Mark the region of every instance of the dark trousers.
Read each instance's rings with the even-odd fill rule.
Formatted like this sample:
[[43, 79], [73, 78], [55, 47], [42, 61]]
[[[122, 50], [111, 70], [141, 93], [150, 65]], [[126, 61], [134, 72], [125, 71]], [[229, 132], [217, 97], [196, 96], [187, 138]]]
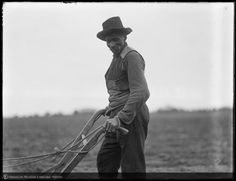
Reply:
[[121, 165], [121, 173], [145, 173], [146, 171], [145, 159], [144, 152], [144, 148], [145, 140], [147, 136], [149, 117], [149, 112], [147, 107], [145, 104], [137, 114], [135, 118], [132, 123], [128, 125], [121, 123], [121, 126], [129, 130], [129, 134], [125, 135], [119, 132], [115, 133], [107, 133], [99, 151], [97, 158], [97, 163], [98, 173], [102, 174], [103, 173], [108, 173], [117, 174]]

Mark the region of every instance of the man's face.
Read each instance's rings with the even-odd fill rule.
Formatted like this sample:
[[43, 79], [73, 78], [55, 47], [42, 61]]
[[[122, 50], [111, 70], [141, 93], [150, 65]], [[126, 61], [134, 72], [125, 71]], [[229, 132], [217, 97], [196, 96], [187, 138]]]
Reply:
[[107, 47], [108, 45], [109, 49], [114, 53], [112, 54], [118, 55], [121, 51], [123, 47], [125, 44], [125, 36], [123, 35], [110, 35], [106, 37]]

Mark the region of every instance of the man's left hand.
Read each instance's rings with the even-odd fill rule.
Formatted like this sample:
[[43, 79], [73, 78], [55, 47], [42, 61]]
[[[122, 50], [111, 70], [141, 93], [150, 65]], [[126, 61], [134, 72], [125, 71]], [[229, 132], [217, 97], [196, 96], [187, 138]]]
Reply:
[[118, 117], [114, 117], [114, 118], [107, 119], [105, 125], [105, 130], [108, 132], [115, 132], [120, 126], [120, 121]]

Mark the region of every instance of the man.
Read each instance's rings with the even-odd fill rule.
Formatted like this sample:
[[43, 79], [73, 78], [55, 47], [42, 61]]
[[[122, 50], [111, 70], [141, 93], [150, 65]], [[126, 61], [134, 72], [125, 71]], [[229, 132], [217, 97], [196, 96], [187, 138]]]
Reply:
[[[113, 59], [105, 75], [106, 84], [109, 95], [109, 103], [105, 115], [109, 117], [106, 122], [106, 135], [97, 157], [97, 167], [99, 173], [117, 173], [121, 165], [121, 173], [145, 173], [146, 171], [144, 151], [144, 146], [148, 128], [149, 116], [149, 111], [146, 102], [149, 97], [149, 92], [146, 80], [144, 75], [145, 63], [141, 55], [135, 50], [129, 47], [126, 41], [128, 34], [132, 32], [132, 28], [124, 28], [119, 17], [111, 17], [103, 23], [103, 30], [98, 33], [97, 37], [105, 42], [113, 54]], [[125, 135], [116, 129], [120, 127], [124, 127], [130, 132]]]

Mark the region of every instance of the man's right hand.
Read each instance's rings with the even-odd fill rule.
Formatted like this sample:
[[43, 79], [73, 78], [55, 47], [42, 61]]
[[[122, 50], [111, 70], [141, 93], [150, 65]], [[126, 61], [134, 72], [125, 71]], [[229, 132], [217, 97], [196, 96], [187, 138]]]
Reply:
[[110, 118], [106, 120], [105, 125], [105, 130], [108, 132], [116, 132], [117, 129], [120, 128], [120, 121], [118, 117], [116, 115], [114, 118]]

